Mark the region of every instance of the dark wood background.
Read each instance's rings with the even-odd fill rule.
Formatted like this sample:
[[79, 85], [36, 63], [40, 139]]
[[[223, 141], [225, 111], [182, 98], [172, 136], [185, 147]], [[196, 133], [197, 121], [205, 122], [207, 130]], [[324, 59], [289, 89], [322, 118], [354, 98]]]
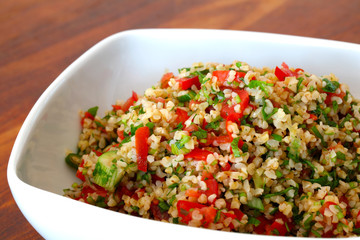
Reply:
[[0, 0], [0, 137], [0, 239], [41, 239], [40, 235], [31, 227], [17, 207], [10, 192], [6, 177], [7, 164], [14, 141], [23, 122], [33, 105], [43, 92], [62, 71], [85, 51], [100, 40], [114, 33], [129, 29], [146, 28], [203, 28], [245, 30], [288, 34], [345, 41], [360, 44], [360, 1], [356, 0], [220, 0], [124, 0], [115, 1], [83, 0]]

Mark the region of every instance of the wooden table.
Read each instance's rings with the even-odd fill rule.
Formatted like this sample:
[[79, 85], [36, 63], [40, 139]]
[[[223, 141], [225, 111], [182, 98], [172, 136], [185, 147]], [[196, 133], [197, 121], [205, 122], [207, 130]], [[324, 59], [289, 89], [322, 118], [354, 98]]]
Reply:
[[40, 235], [35, 231], [20, 212], [13, 199], [7, 183], [6, 172], [10, 152], [17, 134], [30, 109], [42, 93], [63, 70], [86, 50], [102, 39], [114, 33], [128, 29], [143, 28], [209, 28], [243, 30], [267, 32], [306, 36], [351, 42], [360, 44], [360, 0], [304, 0], [300, 1], [272, 0], [207, 0], [131, 0], [111, 1], [89, 0], [24, 0], [16, 1], [0, 0], [0, 138], [0, 239], [41, 239]]

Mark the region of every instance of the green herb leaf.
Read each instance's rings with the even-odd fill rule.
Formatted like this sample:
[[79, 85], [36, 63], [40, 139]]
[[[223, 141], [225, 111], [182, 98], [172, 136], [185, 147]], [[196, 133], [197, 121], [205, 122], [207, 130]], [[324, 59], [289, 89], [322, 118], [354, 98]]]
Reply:
[[346, 157], [345, 154], [339, 151], [336, 152], [336, 157], [341, 160], [346, 161]]
[[324, 91], [330, 93], [335, 93], [336, 89], [340, 86], [339, 82], [335, 81], [331, 81], [326, 78], [323, 78], [325, 79], [321, 79], [326, 82], [326, 86], [323, 88], [321, 89]]
[[240, 151], [238, 146], [240, 139], [240, 137], [236, 137], [238, 138], [234, 138], [231, 144], [231, 146], [233, 153], [235, 157], [239, 157], [241, 156]]
[[314, 126], [311, 128], [312, 132], [316, 135], [315, 136], [321, 139], [321, 142], [323, 146], [324, 147], [326, 148], [327, 147], [327, 143], [325, 142], [323, 137], [320, 133], [318, 129], [317, 130], [316, 126]]
[[158, 205], [160, 209], [161, 212], [165, 212], [169, 210], [170, 206], [164, 201], [160, 201]]
[[199, 129], [199, 130], [192, 132], [192, 135], [197, 137], [197, 139], [206, 139], [207, 137], [207, 131], [203, 130], [204, 129]]
[[251, 80], [248, 86], [248, 87], [252, 89], [258, 87], [264, 92], [267, 97], [269, 96], [268, 91], [266, 87], [267, 86], [273, 86], [273, 84], [272, 83], [268, 83], [263, 81], [255, 80]]
[[221, 211], [219, 210], [218, 209], [216, 215], [214, 219], [214, 223], [217, 223], [220, 219], [221, 215]]
[[301, 88], [301, 83], [303, 82], [304, 78], [300, 77], [299, 79], [298, 77], [297, 89], [297, 91], [298, 93]]
[[283, 195], [290, 191], [291, 190], [296, 188], [294, 187], [289, 187], [282, 191], [269, 194], [267, 194], [263, 197], [266, 198], [270, 198], [274, 196]]
[[270, 136], [272, 136], [274, 140], [281, 142], [282, 140], [282, 136], [281, 136], [277, 134], [273, 134]]
[[97, 126], [97, 127], [101, 127], [105, 128], [105, 126], [98, 121], [94, 121]]
[[343, 120], [339, 125], [340, 128], [343, 128], [345, 123], [349, 121], [350, 120], [352, 116], [349, 114], [347, 114]]
[[145, 125], [151, 130], [154, 128], [155, 124], [153, 122], [149, 122]]
[[86, 111], [89, 113], [94, 117], [96, 116], [98, 110], [98, 106], [97, 106], [90, 108]]
[[256, 227], [259, 226], [261, 222], [259, 222], [261, 221], [253, 217], [250, 217], [248, 221], [248, 224], [252, 224]]
[[170, 185], [169, 184], [168, 188], [173, 189], [179, 186], [179, 184], [178, 183], [174, 183]]

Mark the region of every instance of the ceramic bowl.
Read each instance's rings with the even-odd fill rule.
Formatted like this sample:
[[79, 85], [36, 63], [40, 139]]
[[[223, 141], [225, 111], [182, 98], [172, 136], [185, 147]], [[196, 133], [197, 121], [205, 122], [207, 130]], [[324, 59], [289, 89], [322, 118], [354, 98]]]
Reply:
[[[67, 149], [75, 151], [80, 131], [79, 117], [78, 112], [93, 106], [99, 106], [99, 114], [103, 114], [118, 99], [128, 99], [132, 90], [141, 93], [160, 79], [165, 70], [176, 72], [178, 68], [189, 66], [195, 62], [216, 62], [229, 64], [234, 60], [244, 61], [253, 66], [260, 67], [264, 66], [275, 67], [285, 62], [292, 67], [299, 67], [318, 75], [333, 73], [338, 76], [341, 82], [348, 83], [354, 95], [359, 97], [360, 45], [334, 41], [274, 34], [238, 31], [189, 29], [147, 29], [125, 31], [111, 36], [98, 43], [86, 52], [72, 64], [52, 83], [35, 104], [25, 121], [18, 135], [11, 154], [8, 166], [8, 181], [15, 200], [23, 214], [36, 230], [46, 239], [101, 239], [112, 238], [119, 239], [125, 237], [140, 239], [193, 239], [197, 238], [210, 239], [251, 239], [256, 236], [249, 234], [229, 233], [183, 226], [139, 218], [106, 210], [63, 197], [63, 189], [68, 187], [77, 180], [73, 170], [66, 165], [64, 159]], [[256, 235], [257, 239], [269, 239], [274, 237]]]

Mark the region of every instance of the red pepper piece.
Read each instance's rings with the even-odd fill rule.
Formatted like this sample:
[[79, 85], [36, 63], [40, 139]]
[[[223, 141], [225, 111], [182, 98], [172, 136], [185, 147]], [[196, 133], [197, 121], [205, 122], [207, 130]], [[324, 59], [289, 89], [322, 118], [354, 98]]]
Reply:
[[201, 87], [201, 85], [198, 76], [194, 76], [196, 77], [184, 78], [177, 79], [175, 80], [179, 83], [179, 87], [183, 90], [185, 90], [190, 89], [194, 84], [199, 90]]
[[177, 117], [176, 121], [179, 125], [181, 122], [183, 126], [185, 126], [185, 122], [189, 117], [187, 111], [184, 110], [180, 108], [176, 108], [176, 113]]
[[214, 200], [209, 203], [213, 203], [217, 200], [215, 199], [218, 198], [219, 194], [218, 183], [215, 179], [208, 179], [203, 181], [205, 182], [207, 186], [207, 190], [205, 192], [206, 196], [208, 196], [208, 197], [214, 194], [217, 196], [215, 197], [217, 198], [212, 199]]
[[135, 145], [136, 149], [137, 157], [138, 170], [146, 172], [147, 170], [147, 165], [148, 147], [147, 140], [150, 135], [150, 131], [148, 127], [146, 126], [145, 126], [137, 129], [135, 133]]
[[79, 170], [80, 166], [82, 169], [84, 165], [84, 159], [83, 159], [80, 165], [79, 166], [79, 167], [76, 173], [76, 177], [83, 181], [85, 181], [85, 176], [81, 173], [83, 172]]
[[170, 79], [174, 77], [173, 73], [169, 72], [170, 73], [165, 73], [162, 77], [160, 83], [161, 81], [161, 88], [165, 88], [169, 87], [168, 83]]
[[133, 90], [132, 95], [124, 104], [123, 103], [122, 109], [125, 113], [126, 112], [128, 111], [130, 107], [134, 105], [134, 101], [135, 103], [138, 99], [138, 96]]
[[[212, 75], [216, 77], [217, 77], [217, 82], [218, 82], [220, 86], [225, 85], [223, 84], [227, 81], [229, 72], [231, 72], [228, 70], [215, 70], [217, 71], [213, 71]], [[247, 74], [244, 72], [236, 72], [235, 77], [233, 81], [239, 82], [241, 81], [240, 78], [242, 78]]]
[[238, 112], [235, 111], [235, 106], [238, 104], [230, 105], [229, 105], [227, 100], [223, 102], [221, 111], [220, 112], [221, 117], [228, 120], [228, 121], [239, 122], [239, 119], [243, 116], [243, 112], [249, 104], [249, 100], [250, 100], [248, 92], [246, 90], [242, 90], [237, 89], [232, 91], [234, 91], [237, 93], [240, 99], [240, 102], [238, 103], [240, 106], [240, 111]]
[[199, 209], [201, 209], [208, 206], [204, 205], [203, 205], [199, 203], [187, 201], [185, 200], [179, 200], [177, 203], [178, 216], [182, 219], [179, 221], [187, 224], [192, 218], [192, 216], [190, 210]]
[[213, 153], [213, 152], [203, 149], [196, 148], [194, 149], [190, 152], [184, 155], [185, 160], [186, 159], [191, 158], [194, 160], [203, 160], [205, 161], [208, 155]]

